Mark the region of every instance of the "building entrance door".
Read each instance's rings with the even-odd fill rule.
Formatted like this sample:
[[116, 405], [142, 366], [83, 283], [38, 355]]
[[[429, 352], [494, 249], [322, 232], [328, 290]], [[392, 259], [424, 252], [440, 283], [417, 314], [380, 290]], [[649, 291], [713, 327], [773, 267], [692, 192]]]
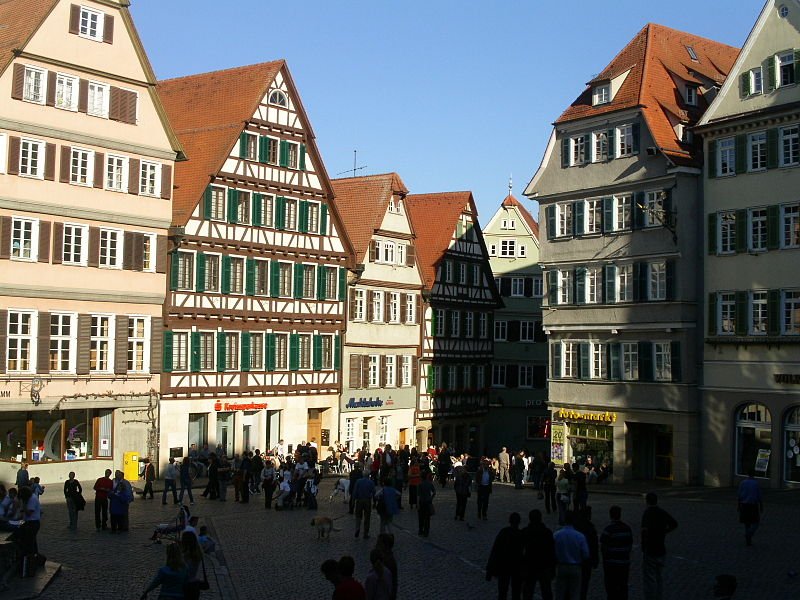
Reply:
[[321, 409], [308, 409], [307, 436], [306, 442], [313, 440], [319, 444], [321, 439], [322, 411]]
[[400, 449], [402, 449], [408, 442], [407, 438], [407, 434], [408, 430], [404, 428], [399, 430], [399, 435], [398, 444]]
[[633, 479], [648, 480], [658, 479], [671, 481], [673, 477], [673, 436], [672, 427], [668, 425], [629, 423], [632, 473]]

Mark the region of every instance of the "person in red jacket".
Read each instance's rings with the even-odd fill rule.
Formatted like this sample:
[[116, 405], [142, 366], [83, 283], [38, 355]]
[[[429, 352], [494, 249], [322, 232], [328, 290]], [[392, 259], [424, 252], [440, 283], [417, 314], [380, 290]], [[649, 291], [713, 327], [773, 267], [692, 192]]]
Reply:
[[113, 483], [110, 477], [112, 471], [106, 468], [104, 476], [97, 479], [94, 485], [95, 495], [95, 522], [97, 530], [106, 530], [108, 522], [108, 494], [113, 488]]

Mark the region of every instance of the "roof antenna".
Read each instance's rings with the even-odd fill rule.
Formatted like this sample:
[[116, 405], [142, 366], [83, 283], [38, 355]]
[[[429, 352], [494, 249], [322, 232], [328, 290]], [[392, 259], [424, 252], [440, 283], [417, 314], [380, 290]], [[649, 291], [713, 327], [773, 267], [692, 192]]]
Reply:
[[[352, 177], [356, 177], [356, 172], [368, 168], [366, 165], [362, 166], [357, 166], [357, 150], [354, 149], [354, 156], [352, 172]], [[344, 174], [348, 174], [352, 171], [349, 169], [344, 171], [343, 171], [336, 174], [337, 177]]]

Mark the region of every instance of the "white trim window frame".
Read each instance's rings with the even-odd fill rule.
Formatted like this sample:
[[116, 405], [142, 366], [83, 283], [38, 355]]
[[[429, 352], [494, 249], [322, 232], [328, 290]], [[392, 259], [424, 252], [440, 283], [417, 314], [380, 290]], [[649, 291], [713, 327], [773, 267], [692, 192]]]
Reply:
[[111, 154], [106, 155], [105, 174], [105, 189], [111, 191], [125, 193], [128, 191], [129, 172], [129, 161], [128, 157]]
[[479, 321], [479, 339], [488, 339], [488, 315], [483, 312], [479, 314], [478, 323]]
[[80, 9], [79, 20], [78, 35], [83, 38], [98, 42], [103, 42], [104, 36], [104, 32], [105, 16], [103, 12], [81, 5]]
[[229, 258], [230, 268], [230, 295], [243, 295], [245, 292], [245, 279], [246, 275], [245, 271], [246, 265], [246, 258], [243, 256], [235, 256], [231, 255]]
[[321, 351], [321, 370], [333, 370], [334, 335], [320, 335], [321, 343], [320, 341]]
[[450, 337], [455, 338], [460, 337], [460, 325], [461, 311], [455, 310], [450, 313], [451, 324], [450, 333]]
[[288, 141], [286, 141], [287, 168], [295, 170], [299, 169], [299, 143]]
[[298, 370], [310, 370], [312, 367], [312, 334], [298, 334], [297, 338], [298, 342]]
[[671, 356], [671, 342], [653, 342], [653, 377], [654, 381], [672, 381]]
[[687, 84], [685, 89], [686, 95], [685, 93], [686, 104], [690, 106], [697, 106], [699, 93], [697, 85]]
[[800, 290], [785, 290], [782, 294], [782, 317], [783, 315], [782, 332], [785, 335], [791, 335], [793, 336], [800, 335]]
[[592, 102], [593, 106], [611, 103], [611, 82], [608, 83], [601, 84], [594, 86], [592, 93]]
[[562, 372], [561, 376], [564, 378], [575, 379], [578, 377], [578, 348], [579, 342], [567, 341], [562, 341]]
[[400, 381], [401, 387], [408, 387], [412, 385], [412, 356], [408, 355], [403, 355], [401, 358], [401, 379]]
[[495, 320], [494, 325], [494, 341], [499, 342], [503, 342], [507, 341], [508, 322], [505, 320]]
[[224, 336], [225, 347], [224, 362], [224, 367], [225, 371], [233, 371], [235, 372], [240, 370], [240, 358], [241, 354], [240, 349], [240, 332], [218, 331], [217, 336]]
[[767, 250], [767, 210], [764, 206], [759, 208], [750, 208], [748, 211], [748, 247], [751, 252], [763, 252]]
[[390, 388], [391, 387], [396, 387], [397, 377], [397, 372], [396, 355], [388, 354], [384, 355], [385, 377], [385, 383], [384, 387]]
[[45, 103], [47, 95], [47, 85], [48, 81], [47, 70], [42, 68], [30, 65], [25, 65], [24, 69], [23, 92], [22, 99], [27, 102], [43, 105]]
[[110, 86], [105, 83], [89, 80], [88, 86], [87, 115], [102, 118], [108, 118], [109, 113], [110, 91]]
[[598, 342], [592, 342], [590, 345], [590, 379], [598, 380], [607, 378], [606, 349], [606, 345]]
[[585, 272], [585, 303], [590, 304], [596, 304], [600, 303], [602, 299], [603, 277], [603, 272], [602, 268], [596, 267], [587, 268]]
[[544, 294], [544, 290], [543, 275], [533, 275], [533, 288], [532, 293], [533, 297], [538, 298], [542, 298]]
[[500, 239], [500, 257], [512, 258], [516, 256], [516, 240], [508, 238], [510, 239]]
[[368, 355], [367, 384], [367, 388], [378, 388], [380, 384], [380, 355], [374, 354]]
[[735, 211], [727, 211], [718, 213], [718, 254], [733, 254], [736, 250], [736, 215]]
[[445, 272], [445, 281], [448, 283], [453, 283], [454, 275], [453, 262], [449, 260], [444, 262]]
[[572, 287], [574, 274], [569, 270], [558, 270], [558, 275], [557, 280], [558, 286], [558, 299], [557, 304], [562, 305], [567, 305], [572, 303], [573, 295]]
[[474, 313], [470, 311], [465, 312], [464, 331], [464, 338], [470, 339], [474, 337]]
[[736, 326], [736, 302], [735, 293], [731, 292], [718, 292], [718, 304], [717, 311], [718, 335], [731, 336], [735, 334]]
[[459, 285], [466, 285], [467, 277], [467, 265], [461, 261], [458, 265], [458, 281]]
[[318, 202], [309, 201], [307, 204], [307, 212], [308, 216], [307, 221], [307, 231], [310, 233], [319, 233], [320, 221], [320, 203]]
[[396, 243], [396, 264], [399, 266], [406, 266], [406, 259], [407, 253], [406, 251], [407, 245], [402, 243]]
[[49, 369], [51, 373], [74, 373], [76, 369], [77, 325], [77, 313], [54, 312], [50, 314], [49, 349], [48, 355]]
[[210, 218], [212, 220], [223, 221], [226, 219], [226, 215], [227, 201], [226, 203], [227, 192], [226, 188], [212, 185], [210, 195], [211, 195]]
[[557, 227], [556, 237], [568, 237], [573, 235], [573, 220], [574, 216], [573, 203], [569, 202], [565, 203], [556, 204], [556, 211]]
[[161, 164], [149, 161], [141, 161], [140, 165], [139, 182], [139, 194], [145, 196], [160, 197]]
[[656, 261], [648, 263], [648, 300], [653, 301], [662, 301], [666, 300], [666, 261]]
[[405, 294], [406, 310], [406, 324], [416, 324], [416, 294], [410, 293], [412, 294]]
[[157, 235], [153, 233], [142, 233], [142, 272], [155, 272], [156, 268]]
[[524, 277], [511, 277], [511, 297], [524, 297], [524, 284], [525, 280]]
[[617, 266], [616, 284], [617, 302], [633, 302], [633, 268], [634, 264], [621, 264]]
[[767, 167], [767, 135], [765, 130], [748, 134], [748, 171], [753, 172], [764, 171]]
[[383, 241], [381, 244], [381, 258], [380, 262], [387, 264], [395, 264], [395, 243], [391, 241]]
[[502, 388], [506, 387], [507, 375], [507, 369], [505, 364], [493, 364], [492, 367], [492, 388]]
[[631, 230], [632, 226], [632, 208], [633, 200], [631, 194], [623, 194], [618, 196], [614, 196], [614, 222], [613, 227], [614, 231], [622, 231]]
[[775, 55], [776, 84], [779, 88], [795, 84], [795, 59], [795, 54], [793, 50], [782, 52]]
[[177, 254], [178, 270], [177, 291], [194, 291], [195, 271], [195, 251], [178, 250]]
[[298, 203], [296, 199], [287, 198], [285, 201], [285, 230], [297, 231], [298, 227]]
[[77, 147], [72, 147], [70, 158], [70, 184], [88, 187], [93, 186], [94, 180], [94, 151], [88, 149]]
[[6, 370], [10, 373], [33, 373], [36, 369], [38, 326], [38, 312], [33, 310], [8, 309], [8, 320], [6, 336]]
[[592, 162], [604, 162], [608, 160], [609, 156], [608, 130], [600, 130], [592, 132]]
[[275, 333], [275, 371], [288, 371], [289, 342], [289, 333]]
[[217, 293], [220, 291], [221, 279], [221, 269], [222, 255], [219, 253], [205, 253], [205, 269], [203, 287], [204, 291], [207, 292]]
[[366, 293], [365, 289], [356, 289], [354, 296], [354, 303], [352, 319], [354, 321], [365, 321]]
[[645, 227], [657, 227], [663, 225], [663, 214], [664, 216], [663, 204], [664, 194], [660, 191], [649, 191], [645, 193], [645, 205], [644, 209]]
[[800, 203], [796, 203], [781, 206], [782, 240], [782, 248], [796, 248], [800, 247]]
[[780, 166], [783, 167], [795, 166], [800, 164], [800, 125], [796, 124], [780, 128]]
[[478, 264], [472, 264], [472, 278], [473, 286], [482, 287], [483, 285], [480, 268]]
[[529, 389], [533, 389], [533, 365], [529, 365], [521, 364], [518, 369], [518, 388]]
[[585, 201], [585, 219], [584, 234], [598, 234], [602, 232], [603, 204], [602, 198], [593, 198]]
[[389, 313], [389, 323], [400, 323], [400, 311], [401, 294], [398, 292], [389, 292], [389, 301], [388, 305]]
[[374, 290], [371, 292], [372, 312], [372, 322], [384, 322], [384, 317], [385, 304], [384, 299], [384, 292], [379, 290]]
[[66, 265], [81, 266], [86, 266], [88, 261], [88, 242], [89, 230], [87, 225], [68, 223], [64, 223], [63, 228], [63, 235], [61, 253], [62, 264]]
[[121, 229], [101, 228], [99, 234], [100, 243], [99, 244], [99, 268], [122, 269], [123, 255], [124, 233]]
[[251, 213], [252, 193], [248, 190], [240, 190], [238, 188], [235, 192], [236, 206], [236, 224], [249, 225], [251, 221]]
[[270, 275], [270, 260], [256, 258], [254, 261], [254, 291], [256, 296], [264, 297], [269, 295]]
[[190, 331], [173, 331], [172, 372], [185, 372], [189, 371], [189, 353]]
[[90, 373], [108, 373], [113, 372], [113, 359], [115, 351], [115, 331], [116, 323], [115, 316], [111, 314], [94, 313], [90, 315], [90, 335], [89, 368]]
[[749, 71], [750, 84], [749, 87], [750, 91], [749, 94], [754, 95], [763, 93], [763, 74], [762, 67], [760, 66]]
[[527, 252], [526, 245], [524, 244], [518, 244], [518, 248], [517, 255], [518, 257], [523, 258], [527, 257]]
[[[217, 356], [216, 331], [201, 330], [199, 332], [199, 368], [200, 372], [211, 372], [215, 370], [216, 366]], [[277, 340], [276, 347], [277, 349]]]
[[749, 331], [750, 335], [759, 336], [763, 336], [767, 334], [768, 313], [768, 293], [764, 290], [756, 290], [750, 292], [749, 305]]
[[150, 369], [150, 336], [151, 322], [150, 317], [145, 315], [129, 315], [127, 319], [127, 360], [126, 371], [132, 373], [147, 373]]
[[44, 169], [46, 145], [44, 141], [28, 138], [22, 138], [20, 143], [19, 176], [34, 178], [44, 180]]
[[638, 347], [638, 342], [623, 342], [621, 345], [621, 379], [627, 381], [635, 381], [639, 379], [638, 364], [639, 366]]
[[535, 334], [535, 321], [523, 320], [520, 323], [520, 336], [519, 341], [522, 342], [530, 343], [534, 342]]
[[591, 154], [591, 148], [586, 148], [586, 139], [584, 135], [579, 135], [570, 138], [570, 166], [578, 166], [590, 161], [587, 160], [587, 152]]
[[615, 157], [618, 158], [633, 156], [633, 124], [624, 124], [616, 127], [616, 133], [615, 138], [616, 148]]
[[293, 296], [294, 274], [294, 263], [286, 261], [279, 261], [279, 285], [278, 296], [284, 298], [290, 298]]
[[38, 260], [39, 239], [39, 220], [25, 217], [12, 217], [11, 236], [10, 259], [14, 261], [35, 262]]
[[0, 133], [0, 174], [7, 174], [8, 154], [8, 136], [4, 133]]
[[75, 76], [59, 72], [56, 75], [56, 80], [55, 101], [54, 106], [59, 109], [76, 112], [78, 108], [79, 84], [79, 78]]

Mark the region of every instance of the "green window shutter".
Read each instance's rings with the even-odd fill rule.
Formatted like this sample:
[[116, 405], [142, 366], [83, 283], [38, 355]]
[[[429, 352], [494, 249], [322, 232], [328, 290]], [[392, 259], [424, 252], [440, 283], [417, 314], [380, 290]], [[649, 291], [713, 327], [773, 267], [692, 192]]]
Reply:
[[584, 235], [585, 213], [585, 203], [582, 199], [573, 203], [573, 235]]
[[671, 377], [671, 382], [679, 382], [682, 380], [681, 357], [681, 346], [679, 341], [672, 341], [670, 344]]
[[346, 289], [347, 285], [346, 274], [346, 268], [342, 267], [339, 267], [339, 279], [338, 300], [342, 301], [346, 300]]
[[226, 342], [225, 333], [219, 330], [216, 335], [217, 345], [217, 372], [225, 372], [226, 346]]
[[313, 335], [313, 347], [312, 362], [313, 370], [318, 371], [322, 370], [322, 336], [318, 335]]
[[777, 168], [779, 164], [779, 132], [777, 128], [767, 129], [767, 168], [772, 169]]
[[334, 338], [334, 347], [333, 364], [334, 370], [341, 370], [341, 335], [336, 335]]
[[562, 354], [563, 348], [561, 342], [555, 342], [550, 344], [551, 355], [552, 361], [551, 378], [557, 379], [562, 377]]
[[708, 246], [707, 251], [709, 255], [715, 255], [717, 252], [718, 241], [717, 240], [717, 227], [718, 217], [716, 213], [712, 213], [708, 215], [708, 224], [707, 228]]
[[231, 259], [228, 255], [223, 255], [221, 265], [221, 292], [224, 294], [229, 294], [231, 290]]
[[274, 371], [276, 366], [276, 334], [272, 333], [268, 333], [266, 336], [266, 347], [265, 351], [266, 357], [266, 371]]
[[769, 290], [767, 298], [767, 323], [768, 335], [773, 336], [777, 336], [781, 334], [781, 321], [780, 317], [781, 313], [781, 290]]
[[251, 347], [251, 336], [250, 332], [241, 332], [241, 346], [240, 369], [243, 372], [249, 372], [251, 367], [250, 361]]
[[735, 294], [735, 314], [734, 331], [737, 336], [743, 336], [747, 334], [748, 330], [748, 315], [749, 293], [746, 291], [737, 291]]
[[459, 240], [462, 238], [463, 234], [463, 223], [459, 220], [456, 224], [456, 239]]
[[173, 331], [165, 330], [163, 338], [163, 348], [162, 352], [163, 362], [163, 372], [172, 372], [173, 368]]
[[288, 158], [289, 154], [288, 149], [288, 142], [281, 139], [279, 149], [279, 167], [288, 167]]
[[573, 279], [574, 285], [574, 303], [579, 304], [585, 304], [586, 280], [586, 268], [581, 267], [575, 270]]
[[717, 140], [710, 140], [707, 146], [708, 150], [707, 157], [707, 162], [706, 171], [708, 178], [717, 178]]
[[747, 172], [747, 135], [737, 135], [735, 138], [735, 170], [736, 174], [742, 174]]
[[293, 298], [299, 299], [303, 297], [303, 275], [304, 265], [301, 263], [294, 263], [294, 273]]
[[270, 263], [270, 296], [274, 298], [279, 297], [280, 279], [280, 264], [278, 260], [273, 259]]
[[606, 265], [604, 268], [604, 302], [608, 304], [615, 303], [616, 301], [616, 283], [617, 267], [614, 265]]
[[602, 229], [605, 234], [613, 231], [614, 221], [614, 202], [613, 197], [607, 197], [602, 199], [603, 206]]
[[427, 365], [427, 379], [426, 383], [427, 393], [430, 395], [435, 391], [436, 387], [435, 377], [434, 373], [435, 373], [433, 365]]
[[745, 71], [747, 72], [742, 73], [740, 77], [740, 89], [742, 97], [746, 97], [750, 95], [750, 71]]
[[545, 208], [546, 219], [547, 223], [547, 240], [556, 238], [556, 205], [550, 205]]
[[548, 302], [549, 306], [553, 306], [557, 305], [558, 301], [558, 272], [555, 270], [547, 270]]
[[768, 250], [777, 250], [780, 246], [781, 227], [780, 218], [780, 206], [776, 205], [767, 206], [767, 246]]
[[259, 136], [259, 145], [258, 154], [259, 162], [263, 164], [267, 163], [268, 155], [269, 142], [269, 138], [265, 136]]
[[247, 296], [255, 296], [256, 280], [256, 266], [255, 259], [251, 257], [246, 258], [245, 281], [245, 292]]
[[210, 221], [212, 213], [212, 190], [211, 186], [207, 186], [204, 193], [203, 200], [203, 218]]
[[767, 92], [773, 91], [777, 86], [777, 74], [775, 61], [775, 57], [774, 55], [767, 58], [766, 63], [766, 72], [767, 74], [766, 79], [763, 83], [765, 88]]
[[308, 207], [308, 202], [302, 199], [299, 203], [298, 216], [298, 231], [302, 233], [308, 233], [308, 218], [309, 214]]
[[639, 153], [640, 149], [641, 127], [639, 123], [632, 123], [632, 150], [634, 154]]
[[653, 381], [654, 377], [653, 366], [653, 351], [652, 342], [646, 341], [639, 341], [638, 346], [639, 374], [639, 379], [642, 381]]
[[322, 204], [320, 211], [320, 226], [319, 231], [320, 235], [328, 235], [328, 214], [329, 210], [327, 204]]
[[317, 277], [317, 300], [325, 300], [327, 292], [326, 287], [326, 266], [318, 265], [316, 269]]
[[174, 291], [178, 289], [179, 275], [179, 270], [178, 251], [170, 252], [170, 290]]
[[275, 228], [279, 230], [285, 229], [286, 209], [286, 198], [278, 196], [275, 201]]
[[206, 255], [199, 251], [196, 255], [196, 276], [195, 287], [197, 292], [201, 293], [205, 291], [206, 270]]
[[579, 371], [577, 376], [581, 379], [590, 379], [590, 343], [580, 343], [578, 346], [579, 361], [578, 365]]
[[566, 137], [562, 139], [561, 165], [562, 168], [566, 168], [570, 166], [570, 138]]
[[666, 295], [666, 301], [674, 301], [676, 297], [675, 259], [668, 259], [665, 264]]
[[748, 222], [748, 213], [746, 209], [740, 209], [735, 212], [735, 224], [736, 228], [735, 241], [735, 248], [737, 253], [742, 253], [747, 252], [748, 246], [747, 232]]
[[617, 381], [621, 380], [621, 343], [610, 343], [607, 345], [608, 367], [608, 377], [610, 380]]
[[643, 262], [633, 263], [633, 298], [635, 302], [646, 302], [648, 298], [647, 289], [649, 271], [647, 263]]
[[192, 332], [191, 335], [190, 368], [192, 372], [200, 372], [200, 332]]
[[228, 212], [227, 219], [228, 223], [234, 224], [238, 222], [238, 194], [237, 190], [233, 189], [228, 189]]
[[303, 144], [301, 144], [299, 154], [299, 169], [305, 171], [306, 169], [306, 146]]
[[257, 226], [263, 226], [263, 195], [260, 193], [253, 193], [252, 202], [252, 225]]
[[633, 216], [633, 229], [640, 229], [644, 227], [644, 212], [643, 208], [645, 200], [645, 192], [636, 192], [634, 195], [632, 208]]
[[243, 159], [247, 157], [247, 137], [248, 137], [246, 132], [241, 132], [239, 139], [239, 157]]
[[300, 352], [299, 341], [300, 337], [299, 334], [294, 333], [290, 334], [289, 355], [289, 370], [296, 371], [299, 369], [299, 358]]
[[713, 336], [717, 335], [718, 329], [718, 295], [716, 292], [708, 293], [708, 303], [707, 326], [707, 332], [709, 336]]
[[608, 160], [613, 160], [616, 156], [615, 131], [614, 127], [607, 130], [608, 142]]

